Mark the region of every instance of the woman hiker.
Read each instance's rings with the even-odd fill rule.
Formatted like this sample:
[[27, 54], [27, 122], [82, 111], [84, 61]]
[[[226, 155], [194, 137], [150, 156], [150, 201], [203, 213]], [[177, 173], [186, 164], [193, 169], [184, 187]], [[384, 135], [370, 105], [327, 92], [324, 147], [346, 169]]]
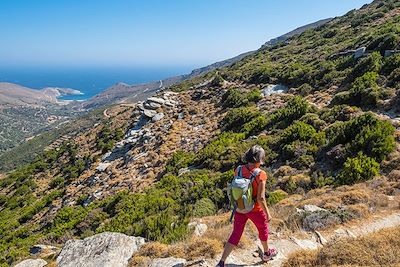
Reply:
[[247, 179], [254, 179], [250, 186], [252, 186], [252, 196], [254, 200], [254, 207], [249, 212], [243, 213], [237, 207], [234, 213], [234, 222], [233, 231], [225, 246], [221, 259], [217, 266], [218, 267], [224, 267], [227, 258], [235, 247], [238, 245], [248, 219], [250, 219], [256, 226], [259, 234], [259, 238], [262, 244], [264, 251], [262, 259], [267, 262], [277, 255], [277, 250], [268, 246], [268, 223], [272, 218], [266, 203], [265, 191], [267, 176], [265, 171], [259, 169], [260, 165], [264, 163], [265, 155], [265, 151], [261, 146], [255, 145], [245, 153], [245, 160], [248, 164], [238, 167], [235, 171], [235, 177], [241, 177]]

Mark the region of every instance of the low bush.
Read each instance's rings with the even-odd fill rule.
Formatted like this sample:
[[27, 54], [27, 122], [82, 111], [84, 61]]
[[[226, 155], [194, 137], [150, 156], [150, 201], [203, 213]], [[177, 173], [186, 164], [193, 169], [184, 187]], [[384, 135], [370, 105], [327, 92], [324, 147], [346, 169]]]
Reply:
[[195, 204], [192, 212], [192, 216], [195, 217], [202, 217], [214, 215], [216, 212], [216, 207], [214, 203], [208, 198], [204, 198], [197, 200]]
[[364, 155], [361, 151], [356, 157], [352, 158], [348, 158], [344, 164], [343, 169], [338, 176], [338, 182], [341, 184], [353, 184], [359, 182], [368, 180], [374, 177], [379, 174], [379, 164], [374, 159]]

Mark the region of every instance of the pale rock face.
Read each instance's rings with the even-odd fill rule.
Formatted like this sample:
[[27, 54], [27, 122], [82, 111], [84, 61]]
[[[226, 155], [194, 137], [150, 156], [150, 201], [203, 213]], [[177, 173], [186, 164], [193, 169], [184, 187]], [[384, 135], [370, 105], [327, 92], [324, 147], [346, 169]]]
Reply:
[[130, 258], [145, 242], [144, 238], [128, 236], [124, 234], [107, 232], [99, 234], [83, 239], [85, 240], [71, 240], [67, 241], [57, 259], [57, 267], [74, 267], [78, 266], [83, 267], [126, 267]]
[[157, 121], [161, 120], [164, 116], [164, 113], [157, 113], [156, 115], [152, 117], [152, 121], [156, 122]]
[[170, 258], [163, 258], [155, 259], [150, 262], [149, 267], [182, 267], [186, 264], [186, 260], [185, 259], [169, 257]]
[[165, 102], [165, 100], [161, 98], [153, 97], [149, 97], [147, 100], [148, 102], [152, 102], [157, 103], [161, 105], [163, 105]]
[[193, 234], [196, 236], [202, 236], [206, 232], [208, 228], [206, 224], [194, 222], [192, 222], [188, 224], [188, 226], [189, 230], [193, 230]]
[[104, 172], [111, 164], [111, 163], [106, 162], [104, 163], [100, 163], [96, 169], [96, 170], [100, 172]]
[[305, 205], [304, 208], [305, 211], [310, 212], [326, 211], [326, 210], [315, 205]]
[[283, 85], [279, 85], [281, 84], [275, 85], [272, 84], [262, 89], [262, 93], [264, 97], [266, 96], [270, 96], [274, 94], [283, 93], [287, 92], [289, 88]]
[[47, 262], [41, 259], [28, 259], [21, 262], [14, 266], [17, 267], [42, 267], [48, 264], [47, 263]]

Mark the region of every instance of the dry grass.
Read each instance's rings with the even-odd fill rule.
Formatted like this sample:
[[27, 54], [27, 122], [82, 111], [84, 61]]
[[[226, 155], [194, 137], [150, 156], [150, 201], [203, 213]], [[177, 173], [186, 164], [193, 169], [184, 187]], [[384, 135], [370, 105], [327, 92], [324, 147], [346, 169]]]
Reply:
[[223, 243], [221, 240], [206, 238], [208, 237], [194, 237], [184, 242], [180, 242], [170, 246], [156, 242], [148, 243], [141, 247], [139, 251], [135, 254], [131, 260], [131, 266], [139, 266], [143, 263], [152, 258], [160, 258], [171, 257], [184, 258], [189, 260], [193, 260], [199, 258], [213, 258], [222, 252], [223, 247]]
[[284, 265], [285, 266], [341, 266], [345, 265], [350, 266], [399, 266], [400, 262], [400, 227], [396, 227], [394, 228], [386, 229], [358, 238], [342, 239], [328, 244], [321, 249], [314, 251], [300, 251], [291, 255]]

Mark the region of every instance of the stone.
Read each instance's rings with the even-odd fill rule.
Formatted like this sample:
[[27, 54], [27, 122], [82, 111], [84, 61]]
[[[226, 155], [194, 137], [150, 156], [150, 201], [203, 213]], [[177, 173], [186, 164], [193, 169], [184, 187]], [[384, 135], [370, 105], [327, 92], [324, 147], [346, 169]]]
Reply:
[[303, 240], [292, 237], [290, 239], [301, 248], [304, 249], [310, 249], [312, 250], [317, 249], [322, 246], [318, 243], [312, 240], [306, 240], [308, 239]]
[[103, 172], [112, 164], [108, 162], [102, 162], [104, 163], [100, 163], [96, 168], [96, 170], [100, 172]]
[[14, 266], [15, 267], [42, 267], [48, 264], [47, 263], [45, 260], [41, 259], [28, 259], [21, 262]]
[[158, 113], [154, 110], [144, 109], [143, 112], [143, 113], [146, 117], [151, 118], [153, 117]]
[[188, 226], [189, 230], [193, 230], [193, 234], [196, 236], [202, 236], [206, 232], [208, 228], [206, 224], [196, 222], [192, 222], [188, 224]]
[[161, 105], [165, 104], [165, 100], [161, 98], [153, 97], [151, 97], [147, 99], [147, 102], [152, 102], [157, 103]]
[[326, 243], [328, 242], [326, 238], [325, 239], [319, 231], [315, 231], [315, 232], [317, 236], [318, 242], [322, 245], [328, 244]]
[[144, 104], [144, 108], [155, 110], [161, 107], [161, 104], [159, 104], [155, 102], [148, 102], [150, 103], [146, 103]]
[[303, 209], [305, 210], [303, 211], [309, 212], [313, 212], [326, 211], [326, 209], [321, 208], [315, 205], [305, 205]]
[[284, 93], [288, 91], [288, 87], [283, 85], [278, 84], [278, 85], [271, 84], [266, 87], [262, 89], [262, 94], [265, 98], [265, 96], [270, 96], [274, 94], [280, 93]]
[[39, 244], [32, 246], [30, 249], [30, 253], [32, 256], [41, 257], [47, 257], [55, 254], [58, 253], [59, 249], [59, 248], [53, 246], [40, 244]]
[[356, 49], [354, 53], [354, 58], [356, 59], [360, 58], [364, 56], [366, 51], [366, 47], [361, 47], [357, 49]]
[[68, 240], [57, 258], [57, 267], [64, 267], [126, 267], [130, 258], [145, 242], [144, 238], [129, 236], [119, 233], [104, 232], [81, 240]]
[[152, 121], [155, 122], [160, 120], [164, 117], [164, 113], [157, 113], [156, 115], [152, 117]]
[[148, 266], [151, 267], [182, 267], [186, 264], [186, 260], [181, 258], [167, 257], [169, 258], [161, 258], [155, 259], [150, 262]]

